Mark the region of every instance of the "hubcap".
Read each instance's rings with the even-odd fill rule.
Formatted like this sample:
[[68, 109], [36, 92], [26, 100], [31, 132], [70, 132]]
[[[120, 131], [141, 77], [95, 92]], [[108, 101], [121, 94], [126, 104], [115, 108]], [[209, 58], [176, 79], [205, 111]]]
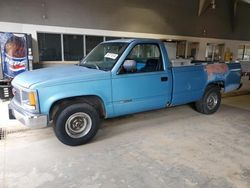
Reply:
[[218, 103], [218, 97], [216, 93], [212, 93], [208, 96], [207, 101], [207, 106], [209, 110], [211, 110], [215, 108]]
[[92, 125], [92, 121], [89, 115], [85, 113], [81, 112], [77, 112], [79, 113], [72, 114], [67, 120], [65, 126], [65, 130], [68, 135], [73, 138], [80, 138], [86, 135], [90, 130]]

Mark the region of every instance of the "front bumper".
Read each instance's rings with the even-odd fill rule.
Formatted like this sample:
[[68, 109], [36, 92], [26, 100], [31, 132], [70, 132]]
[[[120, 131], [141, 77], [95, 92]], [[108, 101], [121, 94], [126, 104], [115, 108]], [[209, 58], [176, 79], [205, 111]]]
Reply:
[[43, 128], [48, 126], [48, 120], [47, 115], [39, 114], [34, 114], [27, 112], [22, 109], [20, 109], [12, 102], [8, 105], [9, 111], [9, 119], [16, 119], [26, 126], [30, 128]]

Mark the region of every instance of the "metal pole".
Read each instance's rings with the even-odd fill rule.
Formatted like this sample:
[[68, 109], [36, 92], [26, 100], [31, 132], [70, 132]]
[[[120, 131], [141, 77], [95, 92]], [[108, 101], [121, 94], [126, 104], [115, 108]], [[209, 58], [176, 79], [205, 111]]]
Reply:
[[64, 60], [64, 52], [63, 39], [63, 34], [61, 34], [61, 56], [63, 62]]

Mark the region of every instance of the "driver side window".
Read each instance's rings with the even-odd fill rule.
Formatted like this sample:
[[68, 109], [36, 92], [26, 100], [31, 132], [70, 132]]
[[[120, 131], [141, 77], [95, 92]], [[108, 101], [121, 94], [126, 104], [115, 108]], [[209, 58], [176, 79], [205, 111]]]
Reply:
[[124, 74], [129, 73], [139, 73], [152, 72], [161, 71], [163, 70], [163, 66], [162, 59], [159, 47], [157, 44], [138, 44], [132, 49], [122, 66], [120, 73]]

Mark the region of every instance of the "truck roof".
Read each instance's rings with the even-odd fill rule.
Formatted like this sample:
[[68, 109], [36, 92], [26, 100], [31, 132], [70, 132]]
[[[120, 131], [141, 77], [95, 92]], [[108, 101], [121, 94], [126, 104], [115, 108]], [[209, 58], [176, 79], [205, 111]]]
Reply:
[[143, 42], [158, 42], [161, 40], [157, 39], [116, 39], [118, 40], [113, 40], [102, 42], [105, 43], [111, 43], [116, 42], [127, 43], [136, 42], [134, 41]]

